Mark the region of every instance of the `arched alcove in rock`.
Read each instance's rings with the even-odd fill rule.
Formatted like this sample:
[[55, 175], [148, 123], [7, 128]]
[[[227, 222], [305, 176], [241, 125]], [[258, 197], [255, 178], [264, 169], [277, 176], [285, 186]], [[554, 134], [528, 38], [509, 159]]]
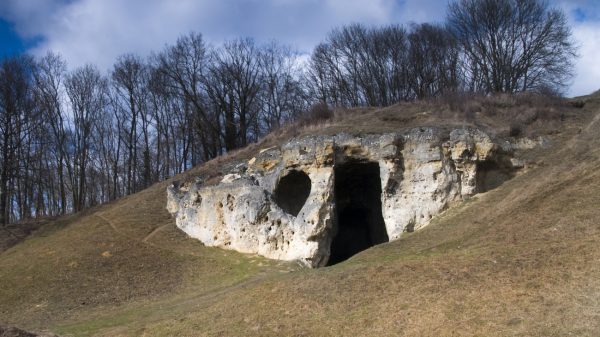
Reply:
[[274, 200], [279, 207], [287, 213], [292, 215], [297, 216], [304, 205], [311, 191], [311, 181], [307, 174], [301, 171], [292, 170], [280, 179], [274, 191]]

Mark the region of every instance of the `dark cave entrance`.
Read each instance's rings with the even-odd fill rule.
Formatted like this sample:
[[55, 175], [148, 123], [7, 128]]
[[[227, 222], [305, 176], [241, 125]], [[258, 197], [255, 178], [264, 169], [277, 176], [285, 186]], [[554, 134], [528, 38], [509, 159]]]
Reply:
[[513, 178], [515, 174], [513, 170], [508, 169], [504, 166], [495, 161], [491, 160], [487, 160], [485, 161], [477, 163], [476, 180], [477, 193], [482, 193], [496, 188], [503, 184], [504, 182]]
[[381, 196], [381, 185], [379, 167], [378, 163], [370, 162], [349, 162], [335, 167], [335, 181], [334, 188], [336, 211], [336, 220], [328, 265], [332, 265], [345, 260], [357, 253], [378, 244], [389, 241], [382, 213]]

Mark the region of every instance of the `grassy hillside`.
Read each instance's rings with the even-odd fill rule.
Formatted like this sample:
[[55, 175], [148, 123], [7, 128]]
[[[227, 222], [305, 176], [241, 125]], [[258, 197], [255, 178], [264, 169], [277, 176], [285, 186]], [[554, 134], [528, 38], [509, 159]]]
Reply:
[[[369, 249], [338, 265], [315, 270], [304, 269], [296, 265], [204, 246], [180, 233], [164, 209], [166, 182], [116, 202], [77, 215], [50, 221], [27, 239], [0, 254], [0, 322], [30, 329], [48, 329], [66, 336], [484, 336], [600, 336], [600, 160], [600, 98], [588, 96], [584, 109], [542, 108], [550, 117], [522, 121], [521, 132], [533, 135], [541, 133], [553, 139], [548, 147], [521, 154], [531, 163], [525, 172], [494, 190], [475, 197], [444, 213], [425, 229], [405, 235], [402, 239]], [[503, 134], [515, 127], [505, 112], [532, 113], [532, 107], [522, 103], [487, 105], [486, 101], [460, 106], [457, 114], [428, 103], [344, 112], [324, 126], [307, 126], [298, 133], [335, 132], [376, 132], [420, 125], [471, 124]], [[219, 168], [234, 160], [248, 158], [254, 151], [291, 136], [288, 129], [267, 137], [264, 142], [196, 169], [189, 175], [219, 176]]]

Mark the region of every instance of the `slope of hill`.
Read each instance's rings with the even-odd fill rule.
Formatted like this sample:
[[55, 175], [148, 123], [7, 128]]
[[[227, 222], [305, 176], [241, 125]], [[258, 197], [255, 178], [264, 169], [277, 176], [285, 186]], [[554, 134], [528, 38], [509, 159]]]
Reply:
[[[559, 112], [544, 107], [558, 118], [535, 118], [519, 128], [522, 133], [548, 136], [549, 145], [520, 154], [529, 162], [527, 171], [496, 189], [477, 196], [444, 213], [423, 230], [407, 234], [398, 241], [376, 246], [332, 267], [313, 270], [287, 263], [206, 247], [180, 233], [164, 207], [167, 182], [157, 184], [142, 192], [80, 214], [49, 222], [25, 240], [0, 254], [0, 323], [31, 329], [49, 329], [64, 336], [284, 336], [462, 336], [480, 335], [489, 336], [596, 336], [600, 334], [600, 189], [600, 97], [586, 97], [583, 109], [562, 108]], [[424, 104], [354, 110], [324, 125], [304, 127], [300, 133], [371, 132], [432, 124], [470, 124], [500, 132], [510, 132], [512, 120], [505, 112], [531, 113], [531, 108], [521, 104], [486, 106], [484, 101], [474, 108], [460, 107], [468, 114], [437, 113], [437, 107]], [[234, 160], [249, 158], [256, 150], [289, 137], [290, 130], [282, 130], [254, 146], [196, 168], [187, 175], [219, 176], [219, 168]]]

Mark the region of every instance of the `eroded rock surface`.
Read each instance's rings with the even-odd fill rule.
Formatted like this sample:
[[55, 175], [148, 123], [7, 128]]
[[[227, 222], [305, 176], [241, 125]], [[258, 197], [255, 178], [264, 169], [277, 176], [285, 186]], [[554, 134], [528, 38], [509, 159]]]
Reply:
[[[172, 185], [168, 189], [168, 209], [176, 218], [177, 226], [189, 235], [202, 241], [205, 245], [220, 247], [282, 260], [298, 260], [312, 267], [326, 266], [331, 254], [332, 240], [342, 235], [359, 235], [356, 229], [345, 230], [340, 220], [345, 216], [335, 207], [353, 207], [352, 214], [380, 212], [383, 219], [384, 233], [377, 234], [378, 238], [370, 237], [365, 244], [398, 239], [404, 232], [416, 230], [428, 224], [432, 218], [454, 202], [495, 187], [513, 176], [520, 163], [512, 157], [511, 145], [505, 141], [494, 139], [482, 131], [466, 128], [449, 131], [435, 128], [417, 128], [404, 133], [357, 136], [343, 134], [332, 136], [314, 136], [295, 139], [280, 147], [265, 149], [247, 163], [239, 165], [216, 185], [206, 186], [199, 182]], [[345, 173], [344, 183], [358, 186], [341, 189], [345, 195], [335, 195], [336, 168], [345, 167], [352, 172], [352, 165], [371, 163], [370, 169], [361, 171], [365, 174], [375, 175], [380, 185], [367, 190], [365, 177], [354, 183], [351, 174]], [[365, 229], [360, 236], [374, 236], [377, 229]], [[379, 200], [373, 203], [366, 199], [378, 196]]]

